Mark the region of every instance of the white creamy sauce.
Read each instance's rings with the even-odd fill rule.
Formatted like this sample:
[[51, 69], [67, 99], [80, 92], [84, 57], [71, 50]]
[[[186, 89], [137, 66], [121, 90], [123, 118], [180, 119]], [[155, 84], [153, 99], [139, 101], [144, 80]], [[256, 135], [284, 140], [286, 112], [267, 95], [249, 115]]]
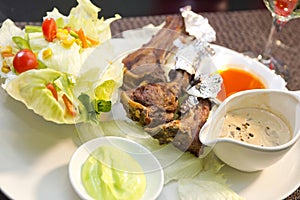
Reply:
[[287, 142], [291, 139], [291, 133], [290, 129], [287, 125], [281, 118], [274, 114], [268, 111], [254, 108], [243, 108], [241, 109], [233, 110], [227, 113], [222, 127], [221, 136], [219, 137], [224, 137], [233, 138], [245, 142], [256, 145], [263, 146], [276, 146], [281, 145]]

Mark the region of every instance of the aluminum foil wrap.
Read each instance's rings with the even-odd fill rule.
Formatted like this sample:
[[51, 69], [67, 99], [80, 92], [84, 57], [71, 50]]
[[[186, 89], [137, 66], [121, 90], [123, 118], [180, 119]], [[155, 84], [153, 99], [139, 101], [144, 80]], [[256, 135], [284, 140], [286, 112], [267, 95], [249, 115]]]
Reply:
[[182, 17], [184, 18], [185, 28], [186, 26], [186, 32], [190, 34], [189, 35], [193, 36], [198, 40], [209, 43], [210, 42], [212, 42], [216, 40], [216, 34], [214, 30], [210, 25], [207, 18], [205, 18], [202, 16], [192, 11], [191, 10], [191, 6], [187, 6], [180, 9]]
[[[173, 43], [178, 47], [178, 51], [175, 57], [175, 68], [184, 70], [195, 76], [192, 84], [188, 90], [188, 94], [195, 97], [210, 98], [215, 102], [219, 102], [216, 98], [220, 90], [223, 81], [220, 75], [216, 73], [208, 74], [204, 72], [208, 70], [203, 70], [202, 62], [207, 59], [211, 59], [215, 52], [210, 46], [210, 43], [216, 40], [216, 33], [213, 29], [208, 22], [208, 19], [192, 11], [190, 5], [180, 9], [185, 25], [187, 33], [194, 38], [194, 39], [189, 42], [185, 43], [178, 39]], [[214, 66], [208, 66], [212, 68], [218, 69]], [[211, 64], [214, 62], [210, 62]]]

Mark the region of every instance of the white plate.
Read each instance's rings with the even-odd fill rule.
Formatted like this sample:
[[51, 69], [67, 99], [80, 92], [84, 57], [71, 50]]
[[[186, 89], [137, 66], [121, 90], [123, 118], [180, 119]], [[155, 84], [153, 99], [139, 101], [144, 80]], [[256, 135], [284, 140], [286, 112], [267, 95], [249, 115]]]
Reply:
[[[75, 126], [71, 125], [58, 125], [44, 120], [32, 112], [26, 109], [24, 105], [7, 96], [7, 94], [0, 88], [0, 185], [1, 189], [9, 196], [14, 199], [31, 200], [39, 199], [74, 200], [79, 198], [73, 190], [68, 178], [68, 163], [72, 155], [80, 143], [77, 139]], [[235, 191], [242, 196], [249, 199], [261, 199], [268, 200], [281, 199], [289, 195], [300, 186], [300, 140], [297, 144], [281, 161], [261, 172], [255, 173], [243, 173], [226, 167], [224, 170], [225, 175]], [[235, 58], [234, 61], [250, 63], [254, 68], [264, 71], [260, 64], [225, 48], [213, 45], [218, 54], [216, 55], [221, 56], [225, 54]], [[164, 187], [159, 199], [178, 199], [175, 182]], [[274, 75], [271, 77], [278, 81], [280, 87], [285, 90], [285, 84]]]

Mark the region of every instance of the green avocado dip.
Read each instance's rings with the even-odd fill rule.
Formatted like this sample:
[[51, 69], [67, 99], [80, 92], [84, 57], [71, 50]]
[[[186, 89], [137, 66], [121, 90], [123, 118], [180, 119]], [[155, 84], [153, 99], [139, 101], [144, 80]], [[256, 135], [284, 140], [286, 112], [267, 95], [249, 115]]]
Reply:
[[95, 150], [92, 154], [86, 161], [82, 167], [81, 176], [84, 187], [89, 195], [95, 199], [123, 200], [131, 199], [129, 200], [141, 199], [145, 191], [146, 185], [146, 179], [142, 169], [138, 162], [128, 154], [121, 150], [115, 147], [111, 146], [102, 146]]

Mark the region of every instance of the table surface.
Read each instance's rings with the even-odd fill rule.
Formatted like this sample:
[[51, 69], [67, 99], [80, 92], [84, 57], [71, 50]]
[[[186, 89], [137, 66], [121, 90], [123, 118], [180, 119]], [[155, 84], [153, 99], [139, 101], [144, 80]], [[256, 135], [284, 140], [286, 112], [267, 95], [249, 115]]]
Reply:
[[[271, 16], [269, 12], [265, 10], [251, 10], [247, 11], [217, 12], [205, 12], [199, 13], [208, 18], [210, 23], [216, 31], [217, 35], [217, 39], [215, 43], [216, 44], [229, 48], [238, 52], [243, 52], [250, 51], [257, 55], [261, 53], [264, 48], [271, 25]], [[300, 59], [298, 58], [300, 50], [299, 40], [300, 42], [300, 25], [299, 27], [300, 19], [292, 20], [286, 24], [279, 36], [280, 42], [276, 42], [281, 45], [276, 45], [273, 52], [275, 56], [283, 61], [288, 65], [291, 76], [287, 83], [287, 88], [290, 90], [300, 90]], [[156, 16], [129, 17], [116, 21], [111, 24], [112, 36], [126, 30], [131, 29], [139, 28], [150, 23], [157, 25], [164, 21], [166, 15], [158, 15]], [[291, 200], [292, 199], [300, 199], [300, 187], [295, 192], [285, 199]], [[20, 23], [17, 24], [22, 27], [25, 23]], [[35, 22], [30, 22], [30, 24], [35, 24]]]

